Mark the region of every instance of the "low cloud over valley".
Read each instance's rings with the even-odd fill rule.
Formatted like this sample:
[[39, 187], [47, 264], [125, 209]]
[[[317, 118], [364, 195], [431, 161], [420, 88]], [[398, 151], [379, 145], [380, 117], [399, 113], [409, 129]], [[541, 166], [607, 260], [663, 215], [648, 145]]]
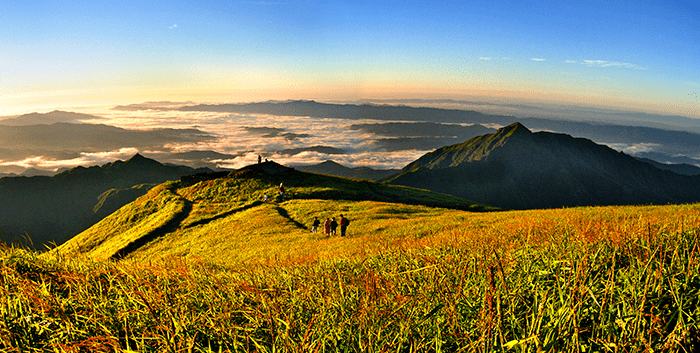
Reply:
[[[697, 159], [700, 155], [700, 134], [640, 126], [620, 125], [569, 120], [493, 115], [454, 109], [379, 105], [326, 104], [309, 101], [287, 101], [247, 104], [197, 106], [190, 102], [151, 102], [104, 109], [87, 110], [77, 113], [56, 111], [47, 113], [0, 118], [0, 174], [21, 173], [31, 168], [54, 172], [80, 165], [102, 164], [119, 159], [123, 160], [138, 152], [161, 162], [213, 168], [239, 168], [256, 162], [259, 157], [290, 166], [312, 165], [331, 160], [349, 167], [367, 166], [377, 169], [399, 169], [428, 152], [444, 146], [463, 142], [473, 137], [494, 132], [499, 127], [519, 121], [534, 131], [554, 131], [591, 139], [629, 154], [650, 157], [662, 162], [684, 161], [689, 164], [698, 164]], [[658, 116], [656, 120], [661, 124], [695, 124], [686, 118]], [[651, 120], [649, 115], [639, 116], [634, 113], [606, 112], [606, 117]], [[453, 106], [459, 102], [450, 101], [414, 102], [419, 105], [438, 104]], [[508, 109], [526, 109], [531, 112], [536, 107], [503, 105]]]

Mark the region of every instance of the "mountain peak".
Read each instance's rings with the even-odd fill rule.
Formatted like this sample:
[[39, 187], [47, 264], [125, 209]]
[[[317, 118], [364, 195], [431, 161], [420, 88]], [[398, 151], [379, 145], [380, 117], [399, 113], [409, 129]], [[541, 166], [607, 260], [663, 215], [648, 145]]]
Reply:
[[146, 160], [148, 159], [139, 153], [134, 154], [131, 158], [127, 160], [127, 162], [132, 163], [141, 163]]
[[163, 167], [163, 164], [155, 160], [145, 157], [139, 153], [137, 153], [123, 163], [118, 161], [104, 166], [117, 166], [121, 165], [128, 168], [135, 168], [139, 169], [144, 168], [152, 168], [157, 167], [155, 168]]
[[337, 166], [344, 167], [342, 165], [332, 160], [327, 160], [317, 165], [322, 166], [328, 166], [339, 167]]
[[515, 122], [498, 130], [495, 134], [495, 136], [511, 137], [514, 136], [528, 136], [533, 134], [529, 129], [519, 122]]
[[256, 164], [252, 164], [242, 168], [238, 170], [239, 173], [260, 172], [267, 174], [277, 174], [292, 170], [294, 169], [279, 164], [273, 161], [264, 161], [266, 162]]

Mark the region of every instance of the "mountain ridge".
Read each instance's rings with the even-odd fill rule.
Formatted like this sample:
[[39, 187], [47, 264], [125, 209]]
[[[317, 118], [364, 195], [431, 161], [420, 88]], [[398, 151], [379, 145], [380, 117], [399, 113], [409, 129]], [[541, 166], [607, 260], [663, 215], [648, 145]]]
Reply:
[[457, 145], [447, 146], [425, 155], [405, 167], [397, 176], [387, 179], [388, 183], [422, 188], [466, 198], [482, 203], [498, 207], [519, 209], [626, 204], [658, 204], [692, 202], [700, 200], [700, 178], [680, 175], [669, 171], [665, 171], [605, 146], [596, 144], [591, 140], [546, 132], [533, 133], [520, 123], [514, 123], [491, 134], [476, 137]]
[[19, 242], [26, 245], [23, 235], [28, 236], [36, 248], [51, 242], [59, 244], [93, 224], [123, 205], [144, 194], [148, 188], [169, 180], [179, 180], [182, 175], [208, 171], [208, 169], [198, 169], [182, 166], [167, 166], [137, 154], [125, 161], [115, 161], [102, 166], [78, 167], [50, 176], [18, 177], [8, 177], [0, 178], [0, 227], [3, 231], [2, 241], [9, 243]]
[[93, 115], [65, 111], [55, 110], [47, 113], [39, 113], [35, 112], [21, 115], [19, 116], [0, 119], [0, 125], [16, 126], [29, 125], [50, 125], [56, 123], [73, 123], [85, 120], [103, 120], [104, 118]]
[[366, 167], [347, 167], [332, 160], [328, 160], [321, 163], [313, 165], [295, 166], [296, 169], [304, 171], [324, 174], [359, 179], [379, 180], [395, 174], [400, 171], [397, 169], [391, 169], [383, 170]]

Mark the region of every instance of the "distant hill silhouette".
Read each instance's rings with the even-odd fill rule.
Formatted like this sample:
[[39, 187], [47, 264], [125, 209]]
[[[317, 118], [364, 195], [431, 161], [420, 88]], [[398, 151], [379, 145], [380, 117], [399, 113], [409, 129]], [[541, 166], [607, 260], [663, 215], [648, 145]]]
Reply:
[[3, 234], [2, 242], [22, 242], [27, 234], [37, 248], [41, 248], [42, 244], [52, 242], [59, 244], [85, 229], [125, 204], [146, 193], [150, 187], [168, 180], [178, 180], [183, 175], [195, 173], [199, 171], [189, 167], [165, 165], [137, 154], [126, 161], [118, 161], [100, 166], [74, 168], [51, 177], [46, 176], [24, 177], [6, 177], [0, 179], [0, 228]]
[[179, 111], [207, 111], [266, 114], [285, 116], [304, 116], [325, 118], [348, 119], [354, 120], [361, 119], [407, 121], [461, 122], [470, 121], [475, 121], [483, 123], [499, 123], [502, 117], [488, 115], [472, 111], [432, 108], [417, 108], [405, 106], [398, 106], [367, 104], [339, 104], [323, 103], [307, 100], [291, 100], [289, 101], [277, 101], [253, 103], [208, 105], [204, 104], [180, 107]]
[[37, 112], [21, 115], [16, 117], [1, 119], [0, 121], [0, 125], [9, 125], [13, 126], [30, 125], [48, 125], [56, 123], [76, 123], [85, 120], [101, 120], [105, 118], [92, 115], [55, 110], [47, 113], [35, 113]]
[[194, 143], [206, 141], [213, 141], [218, 138], [206, 132], [195, 129], [179, 129], [163, 128], [144, 130], [127, 129], [101, 124], [54, 123], [52, 124], [43, 124], [12, 126], [0, 125], [0, 159], [17, 161], [32, 157], [41, 156], [45, 158], [70, 159], [79, 157], [81, 153], [88, 152], [97, 153], [107, 151], [114, 151], [130, 147], [140, 150], [159, 151], [169, 150], [163, 146], [172, 143]]
[[342, 149], [329, 146], [322, 146], [317, 146], [286, 149], [277, 151], [279, 153], [284, 155], [288, 155], [292, 156], [304, 152], [315, 152], [325, 154], [332, 154], [330, 155], [339, 154], [345, 154], [346, 152]]
[[668, 164], [664, 163], [660, 163], [654, 160], [647, 158], [643, 158], [637, 157], [637, 160], [651, 164], [658, 168], [658, 169], [667, 170], [683, 175], [700, 175], [700, 167], [684, 163], [674, 163]]
[[15, 177], [22, 176], [26, 177], [41, 176], [50, 176], [60, 173], [47, 170], [43, 170], [35, 168], [27, 168], [29, 169], [25, 169], [22, 173], [18, 174], [14, 173], [0, 173], [0, 178], [5, 177]]
[[568, 135], [545, 132], [533, 133], [520, 123], [514, 123], [494, 133], [473, 138], [463, 143], [442, 148], [427, 154], [403, 168], [398, 175], [387, 180], [388, 183], [422, 188], [466, 198], [481, 203], [503, 208], [516, 209], [547, 208], [567, 206], [678, 203], [700, 201], [700, 177], [681, 175], [660, 169], [625, 154], [583, 138], [574, 138]]
[[319, 164], [304, 166], [297, 166], [294, 168], [303, 171], [311, 172], [330, 175], [360, 179], [379, 180], [398, 173], [400, 171], [396, 169], [381, 170], [379, 169], [374, 169], [367, 167], [358, 167], [350, 168], [333, 161], [326, 161]]

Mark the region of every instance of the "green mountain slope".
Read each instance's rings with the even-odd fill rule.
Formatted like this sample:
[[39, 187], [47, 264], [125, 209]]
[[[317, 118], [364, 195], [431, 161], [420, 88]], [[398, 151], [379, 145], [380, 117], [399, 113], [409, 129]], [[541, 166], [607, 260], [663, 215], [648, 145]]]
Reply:
[[12, 177], [0, 178], [0, 228], [2, 232], [1, 241], [8, 243], [22, 242], [24, 237], [28, 236], [36, 247], [41, 249], [43, 244], [53, 243], [60, 244], [79, 233], [122, 206], [145, 194], [149, 188], [168, 180], [179, 180], [181, 176], [197, 172], [194, 168], [179, 166], [167, 166], [137, 154], [126, 161], [118, 161], [100, 166], [86, 167], [78, 167], [50, 177]]
[[[384, 219], [390, 219], [392, 224], [403, 223], [407, 229], [439, 227], [439, 221], [426, 225], [415, 224], [414, 217], [427, 217], [431, 219], [453, 216], [462, 210], [485, 211], [493, 209], [460, 198], [407, 187], [386, 185], [366, 180], [357, 180], [298, 171], [269, 161], [226, 174], [217, 174], [218, 179], [206, 174], [159, 185], [135, 201], [123, 207], [90, 228], [66, 242], [53, 251], [66, 256], [85, 256], [98, 260], [127, 257], [144, 260], [160, 257], [183, 256], [223, 261], [259, 261], [273, 254], [285, 254], [299, 258], [303, 254], [314, 257], [333, 250], [333, 246], [324, 245], [322, 250], [314, 247], [317, 242], [329, 240], [322, 235], [310, 233], [310, 224], [313, 218], [339, 217], [340, 213], [352, 220], [349, 229], [349, 241], [361, 244], [365, 235], [372, 234], [381, 236], [386, 225]], [[284, 183], [286, 190], [284, 198], [278, 198], [277, 190], [280, 183]], [[262, 201], [266, 193], [269, 197], [269, 202]]]
[[422, 188], [466, 198], [498, 207], [519, 209], [593, 205], [648, 204], [684, 203], [700, 201], [700, 178], [681, 175], [660, 169], [603, 145], [596, 144], [590, 140], [546, 132], [533, 133], [520, 123], [514, 123], [491, 134], [476, 137], [460, 144], [445, 147], [427, 154], [407, 166], [396, 176], [386, 181], [392, 184], [404, 185]]

